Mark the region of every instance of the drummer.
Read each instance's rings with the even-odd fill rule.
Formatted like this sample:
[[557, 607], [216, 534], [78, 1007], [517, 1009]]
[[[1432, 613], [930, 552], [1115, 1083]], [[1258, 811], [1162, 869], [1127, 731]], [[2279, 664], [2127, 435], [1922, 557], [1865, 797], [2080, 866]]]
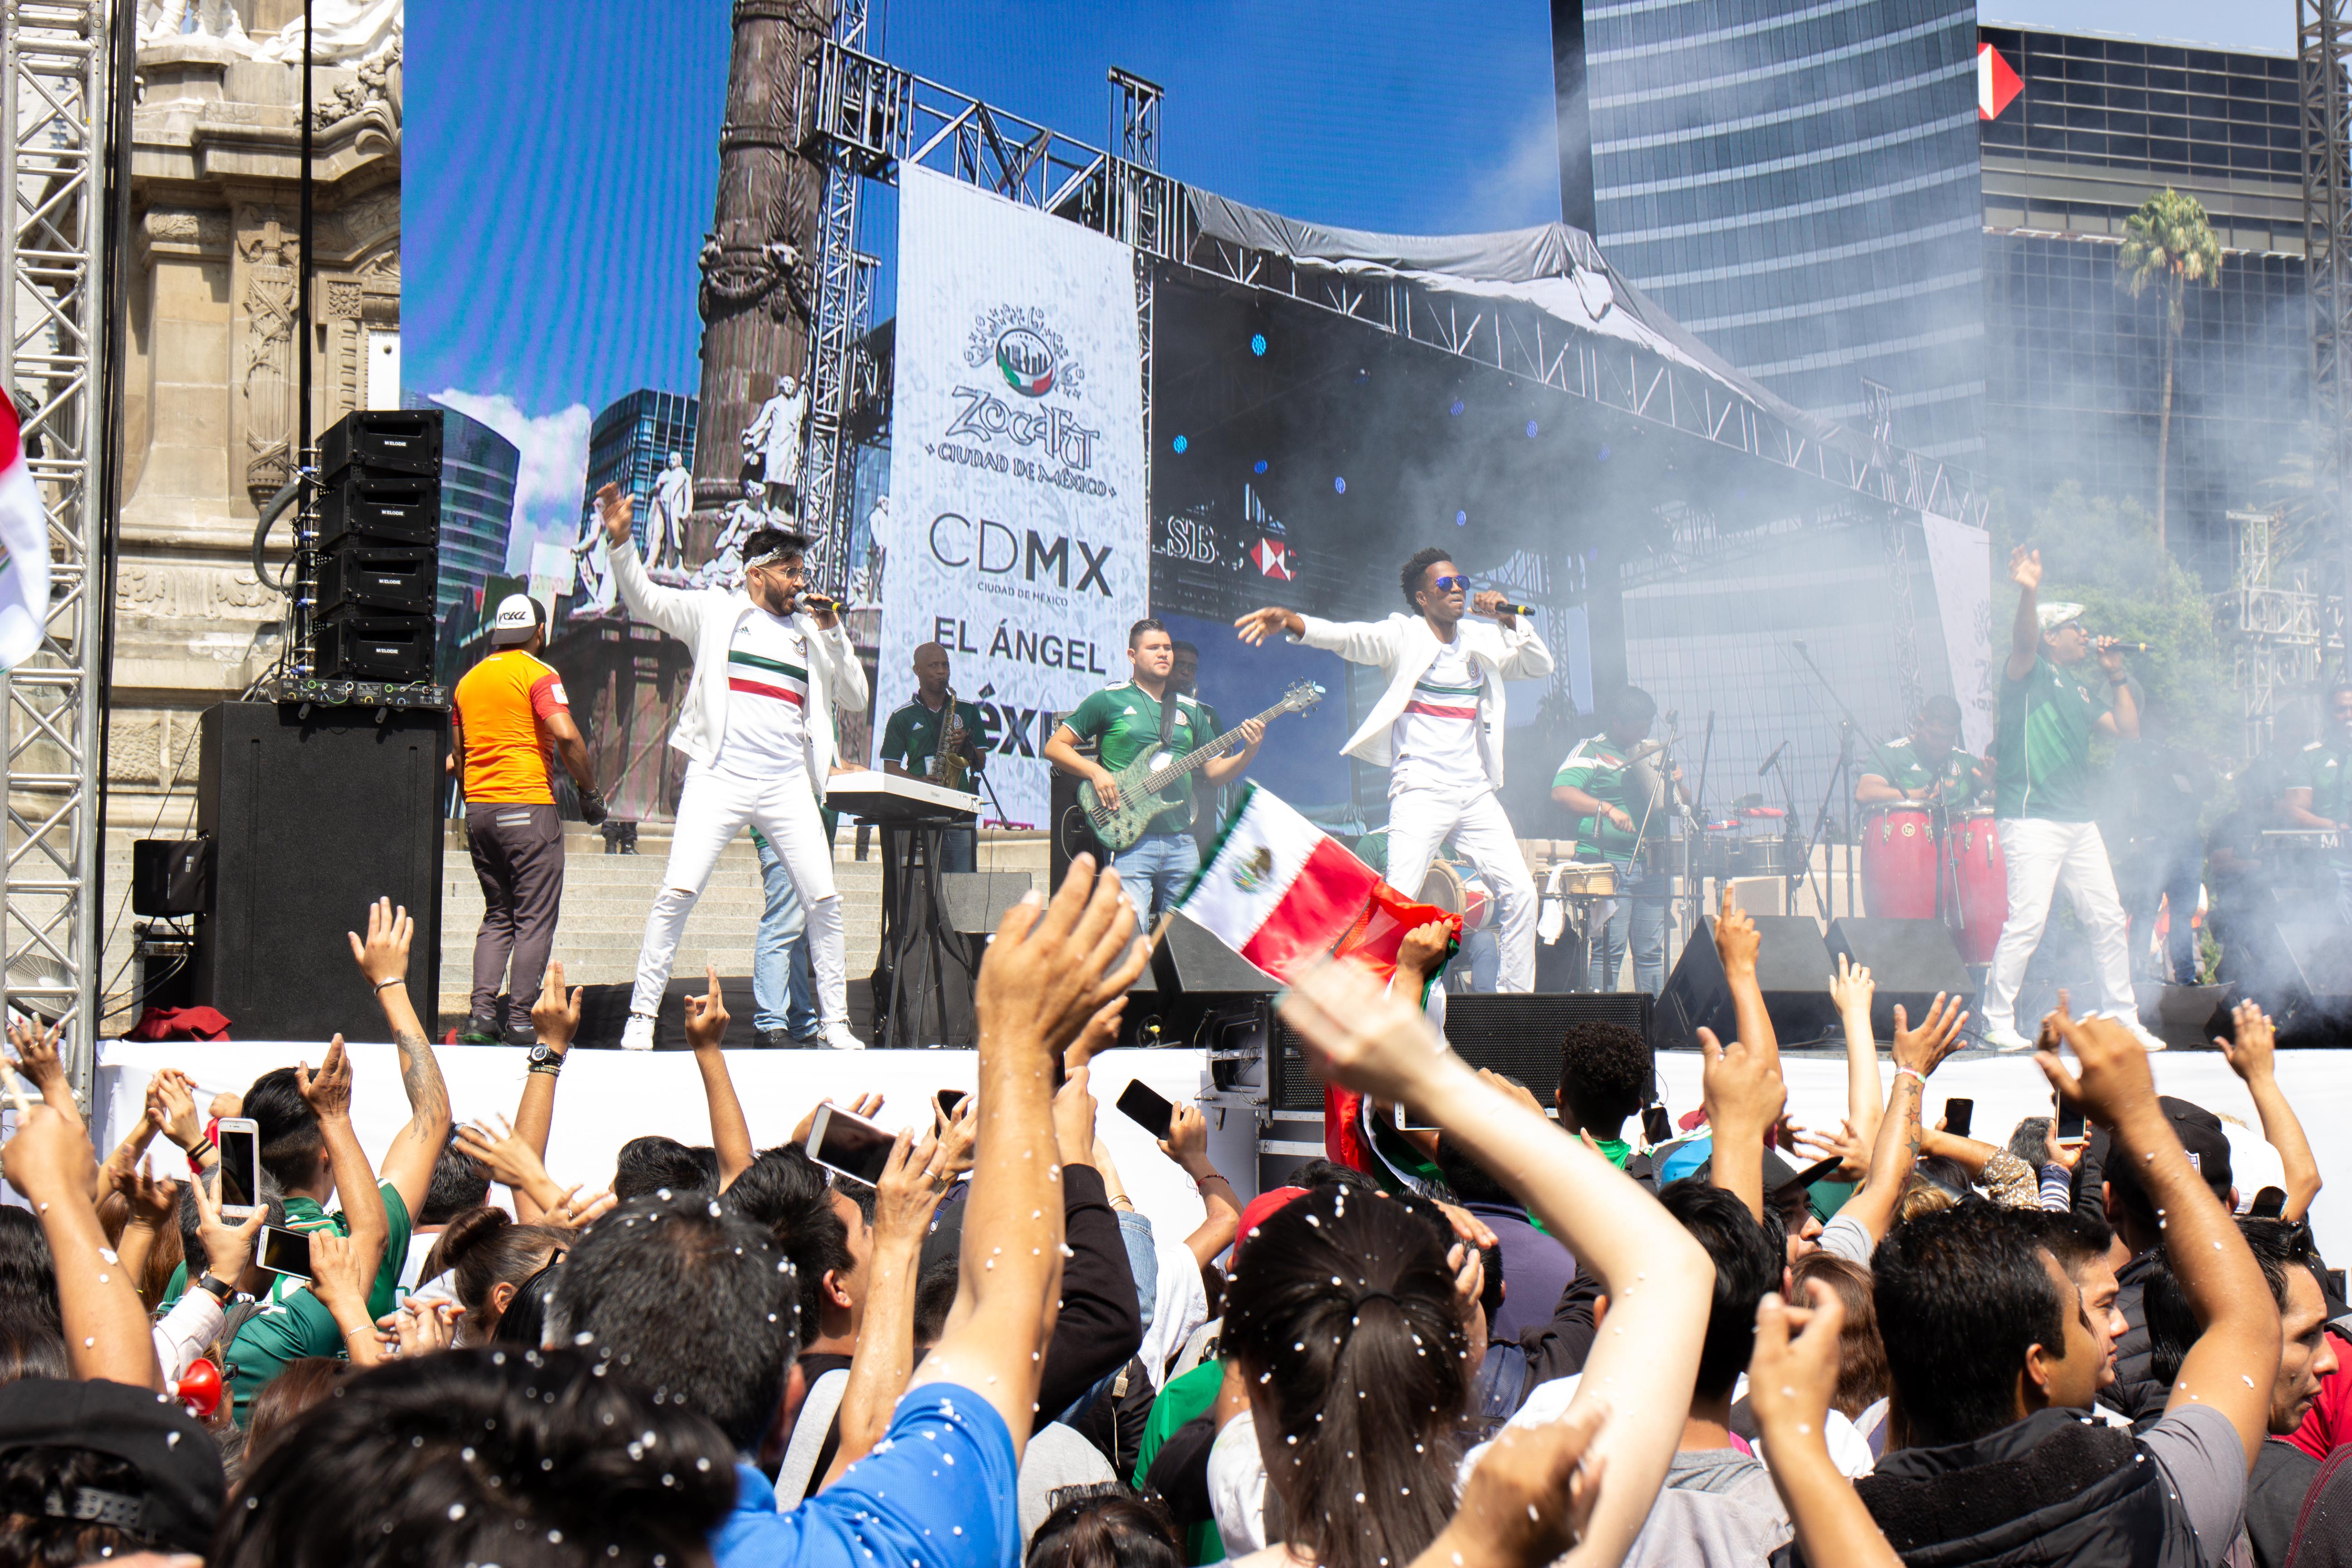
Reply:
[[[1648, 692], [1630, 686], [1605, 695], [1598, 706], [1604, 731], [1578, 742], [1556, 771], [1552, 799], [1574, 818], [1580, 860], [1606, 860], [1617, 868], [1620, 893], [1605, 927], [1592, 934], [1588, 989], [1614, 991], [1630, 946], [1635, 987], [1656, 995], [1664, 986], [1667, 879], [1633, 861], [1637, 841], [1664, 840], [1668, 835], [1667, 813], [1650, 809], [1633, 776], [1634, 753], [1650, 732], [1658, 708]], [[1667, 770], [1679, 787], [1680, 769]]]
[[1866, 805], [1904, 802], [1924, 802], [1956, 807], [1973, 802], [1990, 784], [1991, 770], [1987, 763], [1958, 748], [1962, 719], [1959, 704], [1949, 695], [1937, 694], [1927, 699], [1908, 736], [1875, 748], [1854, 790], [1856, 803]]

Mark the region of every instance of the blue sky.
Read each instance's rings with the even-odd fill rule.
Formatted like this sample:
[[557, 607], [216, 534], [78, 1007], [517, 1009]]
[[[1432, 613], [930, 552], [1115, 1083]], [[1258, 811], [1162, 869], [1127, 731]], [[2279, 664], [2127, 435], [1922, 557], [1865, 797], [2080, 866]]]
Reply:
[[[695, 256], [711, 216], [729, 40], [727, 0], [408, 0], [404, 121], [403, 381], [497, 426], [524, 450], [517, 556], [534, 531], [570, 528], [593, 410], [640, 384], [693, 393], [698, 384]], [[872, 0], [880, 53], [910, 69], [1099, 145], [1108, 136], [1107, 67], [1118, 64], [1164, 85], [1162, 167], [1191, 182], [1292, 215], [1366, 228], [1433, 234], [1519, 226], [1559, 217], [1547, 0], [1475, 0], [1439, 11], [1394, 0]], [[1986, 20], [2191, 38], [2233, 47], [2291, 50], [2293, 8], [2284, 0], [2230, 7], [2173, 0], [1990, 0]], [[887, 204], [880, 205], [866, 243], [887, 249]]]

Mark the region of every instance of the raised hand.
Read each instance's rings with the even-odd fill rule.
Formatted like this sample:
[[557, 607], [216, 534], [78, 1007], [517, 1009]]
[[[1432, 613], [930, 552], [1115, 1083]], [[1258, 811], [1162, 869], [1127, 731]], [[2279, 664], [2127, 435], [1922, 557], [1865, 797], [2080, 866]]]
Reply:
[[1453, 929], [1447, 921], [1430, 921], [1407, 931], [1402, 941], [1396, 961], [1396, 970], [1401, 974], [1409, 974], [1417, 982], [1423, 982], [1444, 961], [1453, 939]]
[[635, 501], [633, 497], [615, 483], [608, 483], [599, 489], [595, 498], [601, 521], [610, 543], [617, 546], [628, 543], [633, 535]]
[[609, 1189], [599, 1190], [584, 1198], [579, 1196], [582, 1184], [574, 1184], [556, 1201], [545, 1206], [538, 1223], [571, 1231], [583, 1230], [617, 1206], [619, 1200]]
[[978, 1135], [978, 1099], [968, 1094], [959, 1105], [956, 1116], [945, 1130], [940, 1141], [940, 1173], [943, 1185], [950, 1185], [971, 1169], [974, 1162]]
[[1090, 1165], [1094, 1164], [1095, 1127], [1099, 1107], [1089, 1090], [1089, 1069], [1082, 1067], [1068, 1072], [1063, 1085], [1052, 1100], [1052, 1120], [1062, 1164]]
[[540, 995], [530, 1012], [537, 1041], [559, 1051], [567, 1048], [581, 1025], [584, 989], [572, 989], [566, 996], [564, 970], [561, 961], [551, 961], [544, 973]]
[[985, 953], [975, 990], [975, 1011], [984, 1026], [1033, 1029], [1049, 1052], [1063, 1051], [1101, 1006], [1126, 989], [1149, 960], [1149, 944], [1131, 941], [1136, 924], [1133, 907], [1114, 870], [1097, 871], [1092, 855], [1076, 857], [1050, 904], [1042, 907], [1033, 894], [1007, 911]]
[[1078, 1037], [1064, 1053], [1066, 1073], [1086, 1065], [1096, 1056], [1117, 1046], [1127, 997], [1123, 993], [1107, 1002], [1091, 1016]]
[[515, 1189], [531, 1193], [537, 1202], [541, 1190], [553, 1191], [541, 1159], [527, 1141], [516, 1133], [504, 1117], [495, 1113], [457, 1129], [457, 1138], [460, 1151], [481, 1164], [495, 1180]]
[[270, 1219], [268, 1206], [257, 1205], [253, 1213], [238, 1225], [225, 1222], [214, 1185], [200, 1180], [194, 1184], [194, 1200], [199, 1217], [198, 1235], [204, 1256], [204, 1271], [235, 1287], [244, 1277], [252, 1261], [262, 1227]]
[[[800, 1121], [787, 1142], [792, 1146], [805, 1147], [813, 1128], [817, 1110], [835, 1103], [828, 1098], [811, 1107]], [[885, 1105], [885, 1096], [877, 1092], [859, 1094], [848, 1109], [851, 1113], [864, 1120], [872, 1121]]]
[[128, 1200], [132, 1222], [144, 1224], [159, 1232], [176, 1224], [179, 1182], [170, 1177], [158, 1179], [152, 1173], [151, 1162], [142, 1159], [124, 1189]]
[[16, 1065], [25, 1077], [37, 1087], [45, 1098], [66, 1086], [66, 1069], [58, 1048], [62, 1025], [54, 1025], [44, 1028], [37, 1019], [8, 1022], [5, 1037], [16, 1052]]
[[1343, 1087], [1384, 1101], [1415, 1104], [1421, 1089], [1446, 1065], [1461, 1068], [1417, 1007], [1390, 994], [1358, 966], [1325, 961], [1295, 973], [1282, 1010], [1330, 1077]]
[[1600, 1399], [1581, 1399], [1559, 1421], [1527, 1426], [1507, 1426], [1481, 1458], [1463, 1490], [1459, 1507], [1444, 1531], [1413, 1563], [1411, 1568], [1463, 1568], [1464, 1564], [1533, 1566], [1555, 1562], [1580, 1541], [1601, 1489], [1604, 1466], [1597, 1455], [1590, 1465], [1583, 1458], [1610, 1412]]
[[1737, 1040], [1719, 1045], [1711, 1029], [1701, 1028], [1697, 1034], [1703, 1055], [1703, 1093], [1709, 1126], [1719, 1150], [1727, 1141], [1752, 1141], [1760, 1148], [1764, 1134], [1779, 1118], [1787, 1098], [1782, 1076], [1764, 1052]]
[[2215, 1036], [2215, 1043], [2234, 1072], [2242, 1079], [2251, 1083], [2258, 1077], [2271, 1077], [2274, 1068], [2275, 1031], [2273, 1020], [2252, 1000], [2241, 1001], [2232, 1011], [2233, 1039]]
[[2021, 588], [2030, 591], [2037, 590], [2042, 576], [2042, 566], [2039, 552], [2021, 545], [2012, 549], [2009, 569], [2011, 581]]
[[297, 1092], [320, 1120], [348, 1120], [353, 1087], [352, 1068], [341, 1034], [334, 1036], [322, 1065], [315, 1076], [310, 1071], [307, 1062], [297, 1063]]
[[1837, 954], [1837, 971], [1831, 982], [1832, 999], [1842, 1015], [1858, 1012], [1867, 1013], [1874, 994], [1874, 981], [1868, 966], [1850, 963], [1849, 956], [1843, 952]]
[[1843, 1304], [1830, 1286], [1819, 1279], [1808, 1281], [1811, 1304], [1808, 1309], [1790, 1306], [1776, 1292], [1768, 1293], [1759, 1305], [1748, 1379], [1751, 1405], [1768, 1443], [1821, 1441], [1841, 1370], [1840, 1339], [1844, 1317]]
[[365, 939], [355, 932], [346, 931], [353, 957], [370, 984], [379, 986], [396, 979], [405, 979], [415, 923], [404, 907], [394, 907], [389, 898], [381, 898], [370, 905]]
[[1266, 607], [1246, 614], [1234, 622], [1239, 639], [1251, 647], [1262, 646], [1268, 638], [1281, 636], [1292, 630], [1293, 613], [1278, 607]]
[[1850, 1121], [1842, 1120], [1839, 1131], [1834, 1133], [1791, 1125], [1793, 1142], [1818, 1157], [1836, 1156], [1841, 1162], [1836, 1180], [1858, 1181], [1867, 1173], [1872, 1151], [1860, 1139]]
[[1969, 1016], [1959, 1008], [1960, 998], [1937, 993], [1926, 1017], [1916, 1029], [1909, 1028], [1906, 1012], [1901, 1003], [1895, 1005], [1895, 1031], [1892, 1054], [1896, 1068], [1917, 1071], [1923, 1079], [1959, 1045], [1958, 1032]]
[[1474, 1371], [1483, 1363], [1488, 1342], [1488, 1328], [1482, 1306], [1486, 1278], [1482, 1256], [1475, 1247], [1457, 1241], [1447, 1252], [1447, 1266], [1454, 1271], [1453, 1303], [1455, 1315], [1465, 1334], [1465, 1365]]
[[2058, 1032], [2076, 1055], [2077, 1070], [2070, 1072], [2053, 1051], [2038, 1051], [2035, 1060], [2062, 1098], [2077, 1100], [2100, 1121], [2113, 1129], [2134, 1110], [2155, 1106], [2156, 1091], [2146, 1050], [2119, 1022], [2096, 1016], [2074, 1021], [2055, 1012], [2049, 1018], [2059, 1020]]
[[1726, 885], [1715, 931], [1716, 947], [1727, 973], [1753, 974], [1761, 936], [1751, 917], [1737, 905], [1735, 889]]
[[1188, 1100], [1177, 1103], [1171, 1111], [1169, 1138], [1159, 1142], [1160, 1151], [1191, 1174], [1197, 1176], [1198, 1169], [1208, 1165], [1206, 1121], [1195, 1103]]
[[688, 994], [684, 999], [686, 1020], [685, 1028], [690, 1046], [697, 1051], [719, 1047], [723, 1039], [730, 1017], [725, 1007], [715, 963], [707, 964], [708, 993], [700, 998]]
[[[198, 1117], [192, 1081], [178, 1069], [167, 1068], [159, 1070], [150, 1083], [147, 1100], [151, 1109], [161, 1112], [163, 1132], [175, 1146], [192, 1153], [203, 1138], [203, 1125]], [[218, 1114], [236, 1115], [234, 1110]]]
[[55, 1200], [88, 1205], [98, 1162], [83, 1129], [45, 1104], [35, 1104], [18, 1114], [16, 1135], [0, 1150], [0, 1169], [10, 1184], [40, 1210]]
[[898, 1132], [877, 1186], [876, 1214], [873, 1222], [874, 1244], [878, 1247], [887, 1242], [902, 1242], [918, 1247], [947, 1188], [942, 1145], [937, 1138], [926, 1134], [919, 1143], [910, 1129]]

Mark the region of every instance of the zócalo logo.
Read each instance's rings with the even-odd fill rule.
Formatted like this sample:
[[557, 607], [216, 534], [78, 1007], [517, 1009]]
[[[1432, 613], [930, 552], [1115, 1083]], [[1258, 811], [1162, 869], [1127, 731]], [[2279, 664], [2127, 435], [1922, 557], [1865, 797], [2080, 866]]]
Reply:
[[1074, 395], [1082, 392], [1083, 372], [1063, 337], [1049, 323], [1042, 307], [1003, 304], [979, 313], [968, 334], [963, 358], [973, 370], [992, 363], [1007, 385], [1020, 396], [1036, 400], [1055, 390]]

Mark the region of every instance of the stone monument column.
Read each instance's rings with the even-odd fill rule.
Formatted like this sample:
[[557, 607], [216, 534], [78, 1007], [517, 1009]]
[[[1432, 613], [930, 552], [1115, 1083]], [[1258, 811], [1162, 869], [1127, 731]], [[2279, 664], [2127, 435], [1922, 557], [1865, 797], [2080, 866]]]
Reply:
[[795, 107], [803, 61], [830, 36], [834, 12], [829, 0], [734, 0], [730, 80], [719, 144], [720, 173], [713, 224], [700, 253], [699, 310], [704, 321], [694, 475], [696, 557], [706, 552], [723, 507], [741, 498], [746, 458], [740, 437], [785, 374], [804, 380], [824, 172], [796, 150]]

